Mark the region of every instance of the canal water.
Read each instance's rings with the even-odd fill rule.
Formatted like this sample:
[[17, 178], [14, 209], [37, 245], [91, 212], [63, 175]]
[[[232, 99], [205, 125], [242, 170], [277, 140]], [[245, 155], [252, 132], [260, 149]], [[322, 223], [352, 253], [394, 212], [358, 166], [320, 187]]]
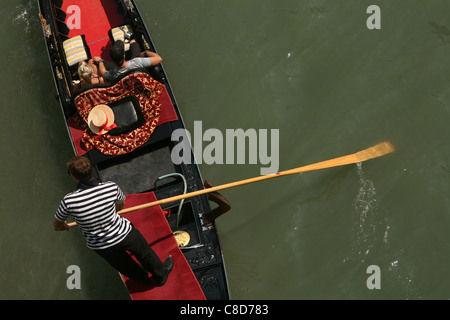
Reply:
[[[397, 150], [392, 154], [359, 164], [282, 177], [223, 191], [233, 208], [216, 222], [228, 273], [231, 298], [240, 299], [450, 299], [450, 239], [450, 125], [450, 23], [448, 17], [450, 2], [446, 0], [243, 0], [143, 1], [138, 4], [172, 85], [187, 128], [193, 132], [195, 121], [201, 121], [203, 129], [280, 130], [278, 139], [269, 140], [269, 146], [278, 146], [278, 166], [281, 171], [359, 151], [382, 141], [390, 141]], [[72, 151], [57, 100], [42, 34], [36, 0], [1, 1], [0, 14], [3, 72], [0, 78], [0, 97], [2, 108], [0, 144], [3, 151], [1, 156], [0, 273], [0, 299], [128, 299], [128, 295], [116, 272], [87, 248], [79, 231], [56, 233], [52, 227], [53, 215], [62, 196], [75, 187], [63, 168]], [[260, 175], [261, 163], [247, 163], [241, 164], [200, 164], [203, 177], [217, 185]], [[82, 288], [70, 290], [66, 285], [70, 265], [80, 266]], [[366, 11], [374, 4], [380, 11]]]

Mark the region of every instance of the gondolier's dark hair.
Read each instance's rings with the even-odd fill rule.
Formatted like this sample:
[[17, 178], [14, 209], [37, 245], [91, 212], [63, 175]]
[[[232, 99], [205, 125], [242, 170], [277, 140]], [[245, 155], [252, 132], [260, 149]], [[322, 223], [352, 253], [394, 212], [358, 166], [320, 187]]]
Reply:
[[86, 182], [92, 179], [93, 175], [92, 174], [92, 166], [91, 161], [87, 158], [83, 156], [73, 156], [67, 163], [67, 171], [69, 175], [71, 175], [78, 180], [82, 182]]

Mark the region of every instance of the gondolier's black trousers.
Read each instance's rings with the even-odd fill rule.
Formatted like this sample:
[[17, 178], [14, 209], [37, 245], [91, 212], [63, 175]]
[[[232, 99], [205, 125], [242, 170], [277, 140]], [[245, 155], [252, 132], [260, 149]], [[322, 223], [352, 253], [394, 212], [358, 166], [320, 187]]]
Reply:
[[[140, 232], [132, 226], [132, 229], [126, 237], [119, 243], [109, 248], [97, 250], [93, 250], [104, 259], [119, 272], [129, 278], [143, 282], [148, 282], [149, 278], [148, 271], [158, 281], [165, 276], [163, 264], [157, 255], [147, 242]], [[131, 252], [134, 255], [141, 265], [140, 265], [131, 257], [127, 251]]]

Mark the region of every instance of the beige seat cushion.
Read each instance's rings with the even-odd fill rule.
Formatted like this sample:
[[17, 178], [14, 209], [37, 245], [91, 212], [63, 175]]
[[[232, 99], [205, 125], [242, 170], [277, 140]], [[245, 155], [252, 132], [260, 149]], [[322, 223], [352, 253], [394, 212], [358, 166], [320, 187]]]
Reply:
[[88, 55], [85, 48], [85, 43], [83, 38], [80, 34], [80, 36], [76, 36], [67, 40], [64, 41], [63, 44], [67, 61], [69, 66], [72, 66], [83, 60], [87, 60], [88, 59]]

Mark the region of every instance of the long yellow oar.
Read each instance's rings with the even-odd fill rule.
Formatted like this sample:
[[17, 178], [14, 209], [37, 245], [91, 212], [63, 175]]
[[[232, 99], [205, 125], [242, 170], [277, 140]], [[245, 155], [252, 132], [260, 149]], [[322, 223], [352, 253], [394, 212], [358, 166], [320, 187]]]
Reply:
[[[188, 193], [163, 199], [148, 203], [124, 209], [118, 212], [118, 214], [122, 214], [150, 207], [164, 204], [192, 197], [217, 191], [273, 178], [299, 173], [323, 169], [333, 167], [340, 166], [362, 162], [371, 159], [379, 157], [394, 151], [394, 148], [392, 144], [388, 142], [382, 142], [371, 147], [355, 153], [348, 155], [324, 161], [280, 172], [273, 174], [260, 176], [239, 181], [225, 184]], [[75, 226], [76, 222], [71, 222], [69, 226]]]

